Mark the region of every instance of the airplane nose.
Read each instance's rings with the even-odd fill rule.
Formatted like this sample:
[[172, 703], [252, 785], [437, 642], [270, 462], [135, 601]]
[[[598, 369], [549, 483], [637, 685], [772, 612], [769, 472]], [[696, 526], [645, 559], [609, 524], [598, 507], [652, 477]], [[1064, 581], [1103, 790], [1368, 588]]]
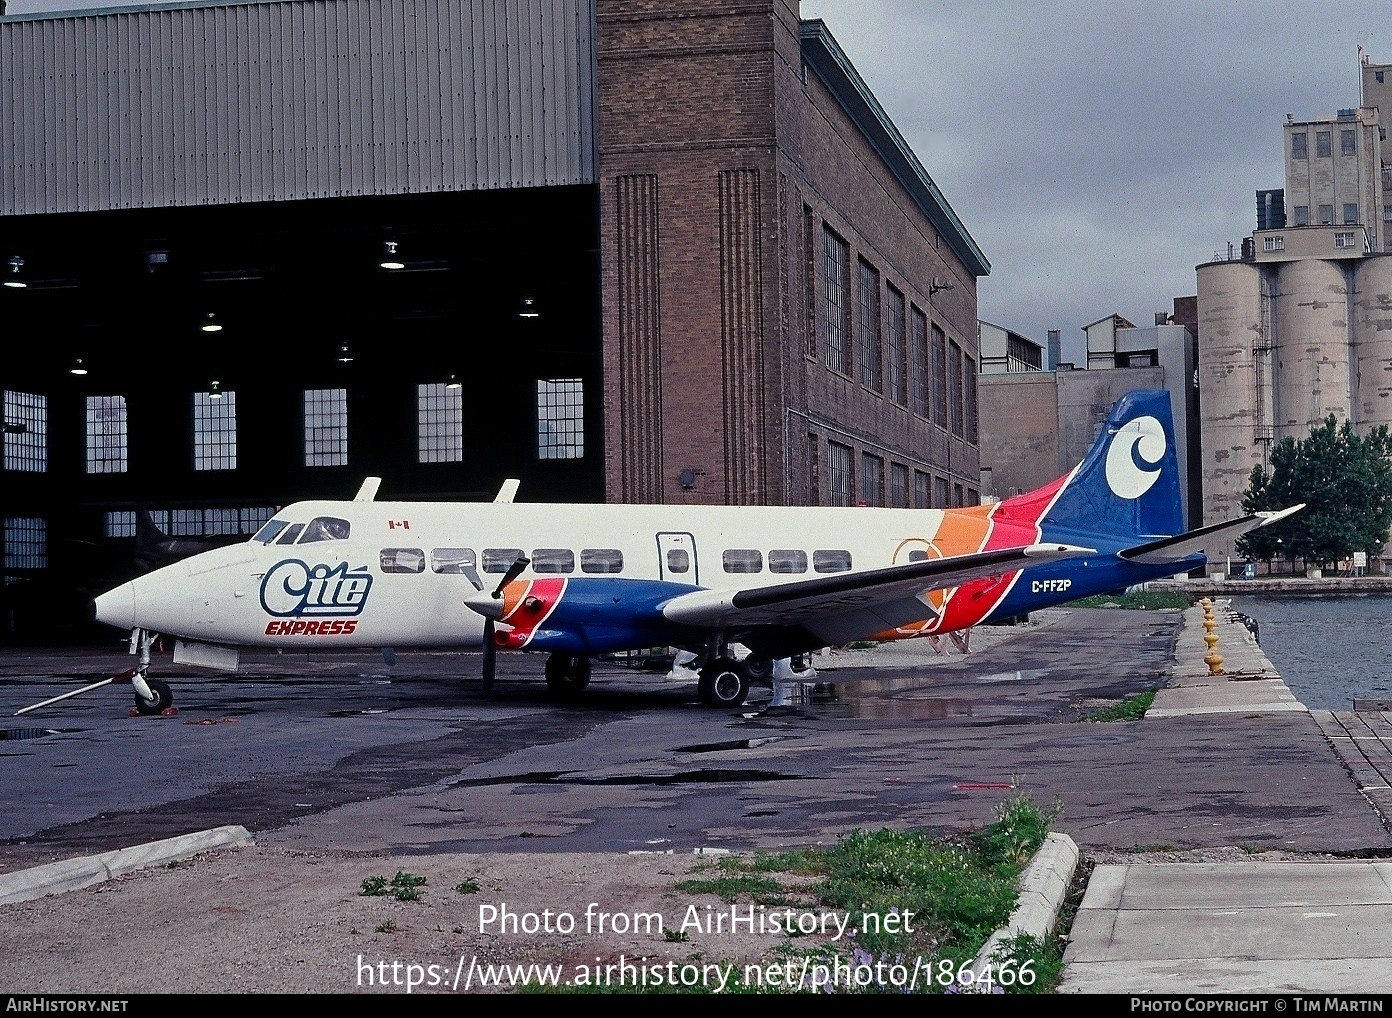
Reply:
[[128, 629], [133, 627], [135, 606], [134, 587], [133, 583], [128, 582], [96, 597], [95, 602], [95, 614], [98, 621], [121, 628]]

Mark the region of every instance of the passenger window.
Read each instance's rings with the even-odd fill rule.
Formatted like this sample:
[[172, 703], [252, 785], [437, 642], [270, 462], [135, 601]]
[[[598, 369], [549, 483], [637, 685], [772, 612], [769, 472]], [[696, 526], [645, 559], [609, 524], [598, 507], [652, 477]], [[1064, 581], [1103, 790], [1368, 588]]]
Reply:
[[485, 548], [482, 553], [483, 571], [490, 573], [506, 573], [518, 558], [524, 557], [521, 548]]
[[286, 545], [293, 544], [303, 529], [304, 524], [292, 524], [284, 533], [276, 543], [279, 545]]
[[927, 561], [929, 556], [925, 550], [921, 549], [911, 550], [908, 556], [908, 562], [912, 563], [915, 562]]
[[432, 571], [439, 574], [461, 574], [466, 575], [473, 570], [476, 564], [476, 557], [472, 549], [450, 548], [438, 548], [432, 550], [430, 554]]
[[768, 558], [769, 569], [771, 573], [790, 574], [806, 573], [808, 567], [808, 555], [802, 550], [770, 550]]
[[852, 568], [851, 552], [844, 550], [818, 550], [813, 553], [813, 569], [819, 573], [828, 573], [848, 571]]
[[731, 549], [723, 552], [722, 558], [724, 571], [728, 573], [757, 573], [762, 571], [763, 561], [761, 552], [754, 549]]
[[669, 549], [667, 553], [667, 570], [672, 573], [687, 573], [690, 569], [690, 555], [685, 549]]
[[268, 545], [287, 525], [287, 521], [279, 520], [271, 520], [261, 527], [251, 540]]
[[387, 573], [401, 573], [412, 574], [424, 572], [425, 555], [423, 549], [413, 548], [387, 548], [380, 552], [379, 561], [382, 572]]
[[580, 559], [582, 571], [586, 573], [618, 573], [623, 571], [623, 556], [621, 550], [615, 549], [582, 549]]
[[314, 519], [307, 525], [299, 543], [308, 543], [331, 540], [344, 540], [348, 538], [350, 533], [350, 525], [348, 521], [339, 518], [329, 517], [320, 517]]
[[575, 553], [569, 549], [547, 548], [539, 548], [532, 551], [531, 567], [535, 573], [562, 573], [566, 574], [574, 572], [575, 564]]

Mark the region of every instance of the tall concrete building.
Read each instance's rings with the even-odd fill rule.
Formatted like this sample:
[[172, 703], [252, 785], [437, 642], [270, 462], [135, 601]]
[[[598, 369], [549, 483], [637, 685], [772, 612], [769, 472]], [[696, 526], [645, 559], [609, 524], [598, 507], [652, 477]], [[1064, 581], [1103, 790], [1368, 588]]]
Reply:
[[[1303, 438], [1330, 413], [1362, 430], [1392, 422], [1392, 260], [1386, 252], [1389, 170], [1382, 155], [1386, 120], [1392, 117], [1392, 91], [1387, 91], [1383, 65], [1364, 65], [1364, 105], [1323, 119], [1298, 121], [1289, 114], [1283, 128], [1285, 179], [1284, 191], [1258, 192], [1258, 228], [1242, 244], [1240, 254], [1197, 266], [1198, 370], [1201, 405], [1204, 523], [1236, 516], [1254, 466], [1267, 464], [1272, 444], [1286, 437]], [[1230, 542], [1209, 551], [1211, 560], [1235, 554]]]

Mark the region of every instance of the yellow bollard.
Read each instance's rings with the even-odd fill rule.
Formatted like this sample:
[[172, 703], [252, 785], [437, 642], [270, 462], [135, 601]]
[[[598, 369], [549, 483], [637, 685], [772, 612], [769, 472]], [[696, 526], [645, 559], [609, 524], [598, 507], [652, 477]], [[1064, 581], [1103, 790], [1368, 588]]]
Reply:
[[1215, 650], [1220, 638], [1216, 634], [1217, 623], [1212, 612], [1212, 604], [1208, 598], [1204, 598], [1200, 602], [1204, 610], [1204, 620], [1203, 624], [1206, 632], [1203, 638], [1208, 646], [1208, 653], [1203, 660], [1209, 666], [1209, 675], [1218, 675], [1223, 674], [1222, 666], [1224, 658]]

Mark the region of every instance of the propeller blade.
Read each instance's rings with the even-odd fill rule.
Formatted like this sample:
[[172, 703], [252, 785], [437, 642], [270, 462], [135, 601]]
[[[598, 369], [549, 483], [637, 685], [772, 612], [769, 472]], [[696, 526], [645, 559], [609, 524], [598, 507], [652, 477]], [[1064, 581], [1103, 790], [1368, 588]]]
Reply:
[[492, 693], [496, 659], [496, 647], [494, 643], [494, 620], [485, 617], [483, 631], [483, 667], [482, 671], [483, 689], [485, 693]]
[[524, 556], [519, 556], [508, 569], [491, 595], [495, 599], [501, 599], [503, 589], [520, 575], [530, 563], [530, 559]]

